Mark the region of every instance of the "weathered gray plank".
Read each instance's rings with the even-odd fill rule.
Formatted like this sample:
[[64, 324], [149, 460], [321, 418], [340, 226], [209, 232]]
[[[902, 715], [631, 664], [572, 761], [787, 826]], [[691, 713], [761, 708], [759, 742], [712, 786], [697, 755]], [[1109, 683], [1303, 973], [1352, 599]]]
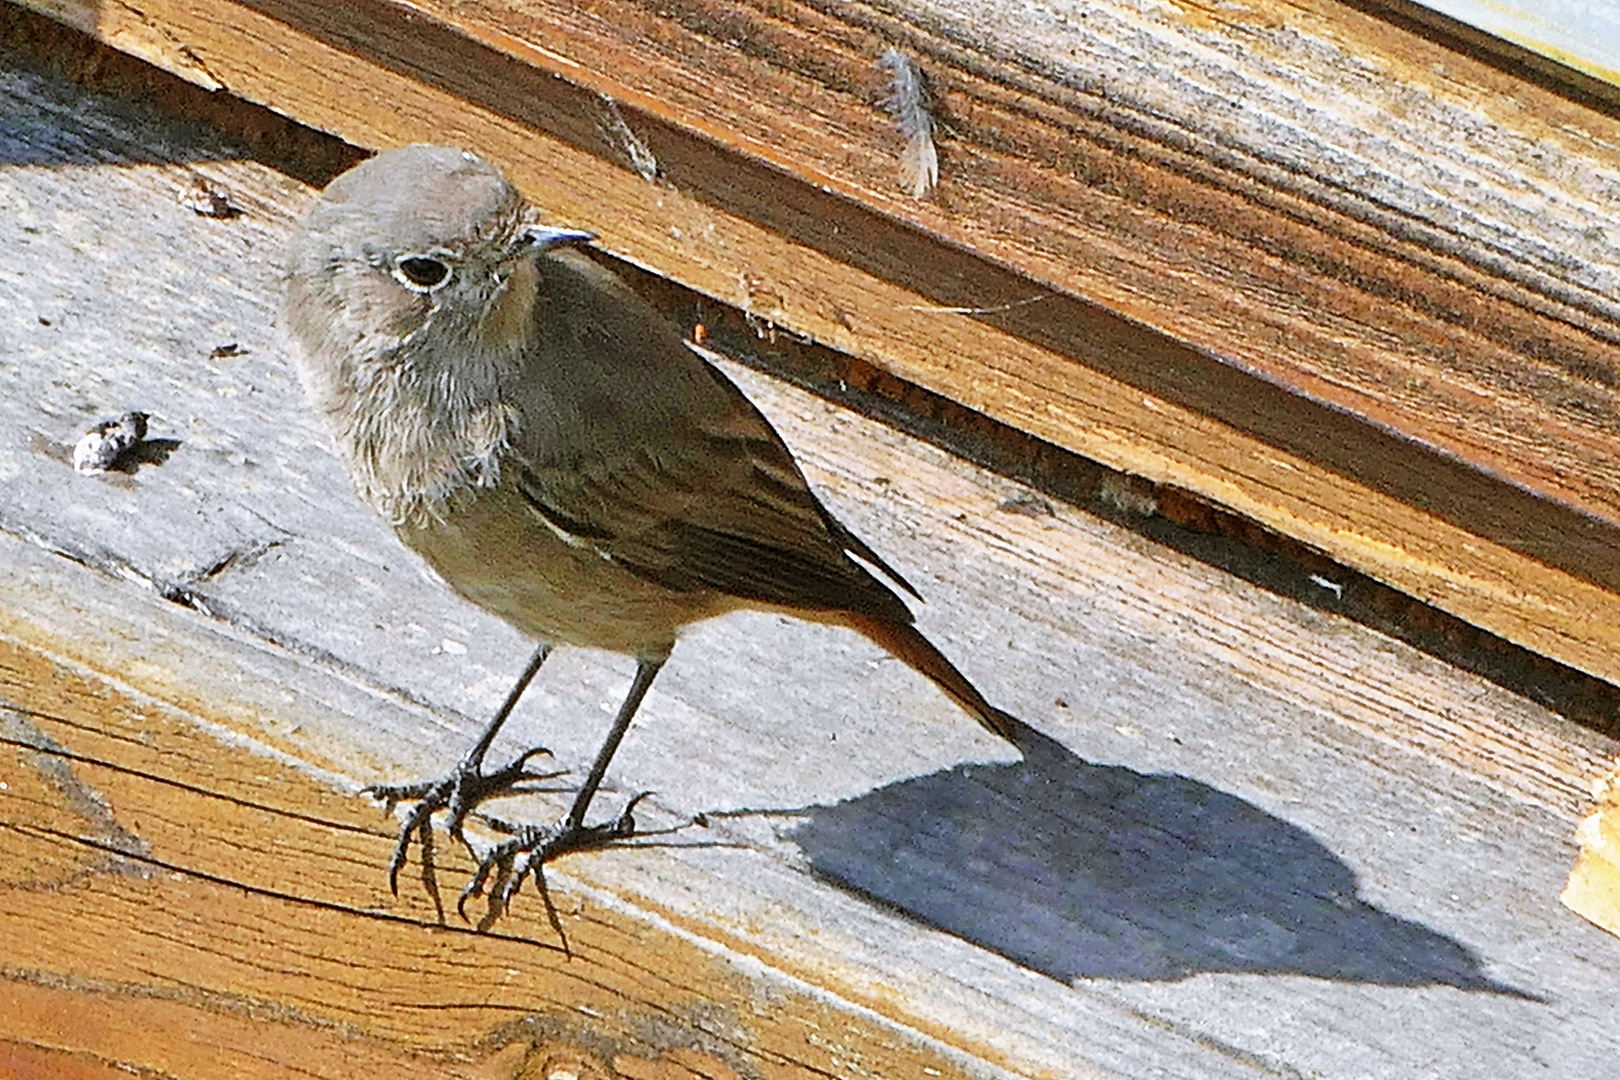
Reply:
[[[1038, 520], [995, 510], [1015, 486], [761, 377], [739, 374], [843, 516], [924, 589], [923, 625], [991, 694], [1054, 740], [1019, 765], [921, 682], [848, 635], [759, 615], [703, 626], [682, 643], [611, 775], [616, 791], [657, 790], [652, 822], [729, 809], [676, 846], [571, 858], [555, 877], [596, 901], [704, 928], [742, 964], [776, 965], [854, 1003], [889, 1002], [969, 1054], [993, 1046], [1022, 1070], [1080, 1075], [1095, 1067], [1130, 1076], [1597, 1076], [1619, 1047], [1620, 944], [1557, 906], [1583, 780], [1615, 749], [1524, 701], [1356, 626], [1263, 593], [1067, 507]], [[0, 501], [0, 592], [99, 668], [149, 692], [218, 697], [234, 706], [233, 729], [354, 785], [443, 767], [497, 700], [526, 647], [511, 631], [448, 597], [356, 504], [301, 404], [271, 328], [277, 243], [308, 193], [200, 130], [90, 96], [5, 57], [0, 96]], [[570, 768], [585, 760], [629, 671], [616, 659], [572, 653], [547, 670], [506, 744], [546, 741]], [[153, 435], [180, 440], [167, 461], [127, 476], [79, 477], [63, 456], [83, 425], [132, 407], [154, 413]], [[178, 198], [194, 171], [223, 183], [246, 213], [229, 221], [196, 217]], [[144, 583], [200, 606], [199, 612], [157, 599]], [[127, 579], [100, 579], [51, 551]], [[209, 360], [228, 341], [245, 353]]]

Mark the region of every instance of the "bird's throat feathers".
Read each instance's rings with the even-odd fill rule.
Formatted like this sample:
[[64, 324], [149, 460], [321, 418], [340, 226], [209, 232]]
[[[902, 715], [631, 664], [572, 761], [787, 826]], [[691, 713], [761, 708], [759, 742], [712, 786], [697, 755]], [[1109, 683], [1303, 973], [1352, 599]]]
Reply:
[[502, 460], [515, 437], [518, 411], [509, 401], [531, 339], [536, 277], [532, 260], [519, 260], [476, 318], [456, 318], [439, 306], [415, 320], [404, 320], [403, 332], [374, 335], [370, 348], [351, 353], [353, 342], [302, 340], [306, 352], [328, 348], [337, 362], [300, 363], [310, 397], [326, 418], [360, 495], [381, 517], [395, 525], [418, 525], [442, 516], [458, 496], [499, 483]]

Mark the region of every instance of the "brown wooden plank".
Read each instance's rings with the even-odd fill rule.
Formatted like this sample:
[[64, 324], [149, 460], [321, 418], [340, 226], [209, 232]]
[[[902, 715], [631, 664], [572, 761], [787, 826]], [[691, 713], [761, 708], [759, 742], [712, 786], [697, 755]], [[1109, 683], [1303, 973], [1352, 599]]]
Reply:
[[[810, 335], [1097, 461], [1200, 494], [1512, 641], [1618, 683], [1615, 515], [1613, 265], [1604, 236], [1616, 121], [1328, 2], [1293, 7], [1285, 25], [1260, 8], [1137, 15], [1107, 6], [1092, 21], [1020, 30], [1023, 61], [983, 23], [970, 33], [947, 7], [863, 8], [505, 4], [403, 5], [371, 0], [338, 8], [289, 0], [229, 6], [165, 0], [140, 9], [60, 2], [38, 6], [193, 79], [229, 89], [367, 146], [428, 139], [468, 142], [502, 163], [558, 218], [595, 227], [609, 246], [772, 324]], [[895, 191], [880, 77], [869, 61], [884, 41], [903, 41], [935, 76], [953, 132], [938, 200], [921, 204]], [[628, 170], [602, 93], [661, 164], [657, 186]], [[1138, 33], [1134, 54], [1108, 35]], [[940, 308], [991, 309], [972, 318]]]
[[[0, 641], [0, 692], [11, 704], [1, 805], [7, 979], [0, 980], [0, 1030], [5, 1038], [168, 1075], [207, 1075], [228, 1063], [244, 1076], [551, 1075], [569, 1059], [600, 1074], [657, 1077], [961, 1075], [948, 1061], [798, 991], [748, 978], [727, 958], [559, 888], [574, 957], [565, 956], [537, 913], [506, 921], [496, 935], [438, 926], [420, 889], [393, 903], [376, 871], [392, 840], [373, 809], [246, 745], [227, 747], [203, 737], [198, 721], [13, 641]], [[822, 1025], [839, 1031], [838, 1046], [821, 1044], [809, 1034]], [[71, 980], [17, 977], [71, 971]], [[464, 876], [465, 861], [450, 858], [445, 866]]]

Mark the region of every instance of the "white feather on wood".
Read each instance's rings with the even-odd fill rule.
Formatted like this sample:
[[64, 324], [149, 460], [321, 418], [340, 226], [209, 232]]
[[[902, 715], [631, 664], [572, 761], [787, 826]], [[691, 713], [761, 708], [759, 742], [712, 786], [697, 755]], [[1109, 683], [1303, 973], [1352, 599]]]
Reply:
[[899, 127], [906, 144], [901, 156], [900, 178], [902, 187], [915, 198], [925, 198], [933, 192], [938, 182], [938, 159], [933, 136], [934, 121], [931, 110], [926, 76], [912, 58], [892, 47], [880, 57], [877, 66], [891, 70], [893, 77], [891, 93], [882, 103]]

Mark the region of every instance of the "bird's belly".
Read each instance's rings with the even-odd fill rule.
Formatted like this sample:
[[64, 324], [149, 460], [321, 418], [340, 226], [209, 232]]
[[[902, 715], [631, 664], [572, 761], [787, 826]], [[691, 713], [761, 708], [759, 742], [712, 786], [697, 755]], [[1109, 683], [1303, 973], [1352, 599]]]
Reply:
[[711, 592], [681, 593], [651, 582], [602, 557], [594, 548], [571, 545], [546, 526], [513, 489], [506, 484], [458, 498], [440, 520], [402, 525], [395, 529], [402, 540], [425, 559], [456, 593], [535, 638], [555, 643], [603, 649], [644, 657], [666, 656], [682, 626], [732, 610], [739, 602]]

